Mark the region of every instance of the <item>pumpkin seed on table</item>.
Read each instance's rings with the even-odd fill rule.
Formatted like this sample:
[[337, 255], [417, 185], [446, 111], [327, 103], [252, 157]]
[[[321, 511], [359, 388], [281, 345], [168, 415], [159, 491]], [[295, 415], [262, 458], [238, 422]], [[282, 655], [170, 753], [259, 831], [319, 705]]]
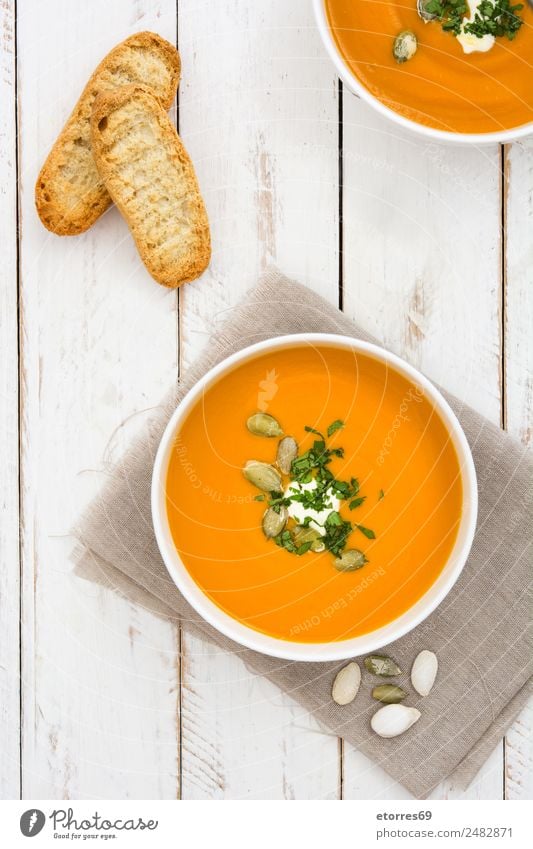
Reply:
[[364, 553], [357, 549], [348, 549], [342, 553], [339, 557], [335, 558], [334, 563], [336, 570], [343, 572], [350, 572], [361, 568], [368, 562]]
[[402, 688], [395, 685], [387, 684], [382, 684], [373, 688], [372, 693], [372, 698], [385, 704], [393, 704], [401, 702], [407, 695], [407, 694]]
[[272, 416], [266, 413], [258, 412], [249, 417], [246, 424], [248, 429], [252, 434], [269, 438], [276, 437], [283, 435], [283, 430], [277, 420]]
[[409, 30], [404, 30], [397, 35], [393, 43], [393, 55], [396, 61], [400, 64], [402, 64], [413, 58], [417, 51], [418, 43], [415, 33]]
[[398, 736], [406, 731], [419, 720], [421, 714], [417, 709], [399, 704], [387, 704], [376, 712], [371, 719], [371, 726], [375, 733], [384, 738], [392, 738]]
[[395, 676], [401, 674], [401, 670], [395, 662], [389, 656], [375, 655], [370, 655], [364, 659], [364, 663], [367, 670], [372, 674], [385, 677]]
[[298, 547], [309, 542], [311, 543], [310, 548], [313, 552], [319, 553], [325, 551], [325, 545], [321, 536], [316, 530], [310, 527], [296, 526], [292, 532], [293, 540]]
[[281, 506], [278, 512], [271, 507], [266, 510], [263, 516], [262, 523], [263, 531], [266, 537], [270, 539], [278, 536], [285, 527], [288, 519], [288, 512], [285, 506]]
[[255, 460], [248, 460], [243, 469], [243, 473], [246, 479], [260, 490], [267, 492], [279, 492], [282, 488], [282, 483], [281, 478], [277, 470], [272, 466], [266, 463]]
[[277, 451], [277, 455], [276, 462], [278, 467], [283, 474], [288, 474], [290, 473], [293, 460], [296, 459], [298, 452], [298, 446], [296, 440], [291, 436], [287, 436], [280, 440]]
[[353, 701], [358, 692], [361, 680], [361, 672], [357, 662], [350, 662], [339, 671], [334, 680], [332, 688], [332, 698], [335, 703], [341, 706], [345, 706]]
[[438, 670], [438, 661], [436, 656], [433, 652], [426, 650], [422, 650], [416, 657], [411, 670], [411, 681], [414, 688], [418, 694], [424, 697], [428, 695], [434, 684]]

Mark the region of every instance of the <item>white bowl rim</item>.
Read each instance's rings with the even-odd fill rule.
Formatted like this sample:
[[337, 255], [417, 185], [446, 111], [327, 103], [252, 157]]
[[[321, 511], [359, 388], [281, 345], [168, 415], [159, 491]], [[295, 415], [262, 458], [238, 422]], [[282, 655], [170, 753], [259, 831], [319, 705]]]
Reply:
[[[241, 645], [264, 654], [283, 659], [314, 662], [340, 660], [372, 652], [402, 637], [427, 618], [444, 599], [459, 577], [470, 551], [477, 521], [478, 497], [476, 473], [469, 445], [459, 422], [445, 399], [427, 378], [401, 358], [373, 343], [365, 342], [349, 336], [326, 333], [301, 333], [279, 336], [250, 345], [224, 359], [208, 371], [181, 400], [166, 426], [155, 457], [151, 489], [152, 518], [156, 539], [165, 565], [176, 586], [195, 610], [218, 631]], [[178, 555], [169, 529], [165, 497], [168, 462], [178, 427], [206, 388], [235, 366], [264, 352], [303, 345], [337, 347], [368, 355], [388, 364], [416, 385], [421, 387], [438, 412], [452, 439], [460, 465], [463, 488], [463, 499], [461, 520], [454, 546], [446, 564], [434, 583], [414, 605], [390, 623], [375, 630], [346, 640], [330, 642], [298, 642], [280, 639], [249, 627], [226, 613], [207, 596], [191, 576]]]
[[323, 43], [330, 58], [333, 62], [340, 78], [354, 94], [359, 96], [368, 103], [378, 112], [402, 127], [436, 141], [444, 142], [461, 145], [485, 145], [498, 143], [502, 144], [520, 139], [533, 133], [533, 121], [515, 128], [487, 133], [460, 133], [442, 130], [428, 126], [405, 117], [387, 106], [372, 94], [351, 71], [340, 52], [331, 33], [325, 7], [325, 0], [313, 0], [313, 6], [318, 29]]

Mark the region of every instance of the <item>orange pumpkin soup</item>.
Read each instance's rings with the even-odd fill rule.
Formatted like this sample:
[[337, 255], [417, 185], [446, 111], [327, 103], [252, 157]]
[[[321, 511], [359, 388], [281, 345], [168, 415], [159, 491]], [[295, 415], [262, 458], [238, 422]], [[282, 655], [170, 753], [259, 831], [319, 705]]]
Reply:
[[[464, 133], [487, 133], [516, 128], [533, 120], [533, 9], [523, 0], [523, 8], [515, 14], [523, 23], [510, 41], [505, 34], [495, 39], [492, 47], [485, 52], [465, 53], [457, 37], [444, 29], [439, 19], [424, 23], [417, 14], [417, 0], [324, 0], [330, 27], [340, 53], [353, 73], [372, 94], [390, 108], [407, 118], [440, 130]], [[414, 33], [418, 41], [418, 47], [414, 56], [400, 65], [393, 56], [394, 39], [405, 30]]]
[[[462, 485], [458, 459], [441, 418], [421, 390], [391, 368], [369, 356], [326, 346], [303, 345], [262, 354], [237, 366], [206, 391], [187, 416], [176, 438], [168, 469], [166, 487], [168, 519], [174, 542], [186, 569], [208, 597], [233, 618], [274, 637], [301, 642], [324, 642], [348, 639], [386, 625], [412, 606], [432, 585], [443, 568], [454, 544], [461, 515]], [[335, 516], [336, 523], [352, 529], [346, 540], [346, 550], [357, 550], [363, 555], [353, 571], [340, 570], [333, 551], [290, 550], [265, 535], [261, 520], [273, 496], [259, 490], [242, 472], [250, 459], [274, 467], [280, 434], [270, 438], [250, 432], [246, 420], [258, 410], [276, 418], [286, 434], [297, 440], [300, 467], [313, 450], [327, 444], [327, 473], [342, 490], [341, 480], [350, 482]]]

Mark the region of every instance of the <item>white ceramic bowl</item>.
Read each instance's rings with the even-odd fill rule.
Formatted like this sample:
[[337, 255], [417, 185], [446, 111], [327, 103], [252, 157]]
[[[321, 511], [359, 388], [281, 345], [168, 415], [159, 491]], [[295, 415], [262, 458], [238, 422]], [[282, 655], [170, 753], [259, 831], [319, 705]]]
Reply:
[[[398, 357], [375, 345], [338, 335], [313, 333], [278, 337], [248, 347], [229, 357], [209, 371], [182, 400], [167, 425], [157, 452], [153, 472], [151, 497], [153, 521], [156, 538], [164, 561], [171, 577], [180, 591], [203, 618], [219, 631], [238, 643], [268, 655], [299, 661], [323, 661], [343, 659], [371, 652], [401, 637], [422, 622], [446, 596], [461, 572], [472, 544], [477, 516], [477, 485], [475, 469], [469, 447], [458, 420], [443, 397], [423, 375]], [[462, 475], [463, 491], [462, 515], [456, 541], [444, 568], [431, 588], [407, 611], [387, 625], [363, 635], [342, 641], [323, 643], [300, 643], [278, 639], [255, 630], [232, 618], [207, 597], [190, 575], [177, 553], [170, 531], [166, 507], [165, 487], [168, 466], [175, 439], [186, 416], [205, 390], [238, 364], [265, 352], [299, 346], [303, 344], [337, 347], [357, 353], [366, 353], [386, 364], [420, 387], [439, 413], [449, 432], [458, 457]]]
[[529, 123], [513, 129], [489, 133], [456, 133], [449, 131], [445, 131], [430, 127], [404, 117], [384, 104], [370, 93], [354, 74], [346, 63], [336, 44], [329, 26], [324, 0], [313, 0], [313, 6], [318, 29], [322, 40], [339, 76], [351, 91], [367, 102], [378, 112], [391, 120], [398, 125], [440, 142], [480, 145], [496, 143], [505, 143], [524, 137], [533, 133], [533, 123]]

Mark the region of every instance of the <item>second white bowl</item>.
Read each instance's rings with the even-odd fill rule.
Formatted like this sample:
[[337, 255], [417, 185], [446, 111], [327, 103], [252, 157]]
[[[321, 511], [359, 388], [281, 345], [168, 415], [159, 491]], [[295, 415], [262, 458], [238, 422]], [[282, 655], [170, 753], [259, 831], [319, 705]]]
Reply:
[[399, 113], [386, 106], [367, 89], [351, 71], [339, 50], [331, 32], [327, 16], [324, 0], [313, 0], [313, 7], [318, 30], [327, 52], [333, 63], [340, 78], [352, 92], [368, 103], [379, 113], [403, 128], [413, 131], [423, 136], [441, 142], [466, 145], [480, 145], [509, 142], [533, 134], [533, 123], [526, 124], [516, 128], [489, 133], [456, 133], [433, 128], [406, 118]]

